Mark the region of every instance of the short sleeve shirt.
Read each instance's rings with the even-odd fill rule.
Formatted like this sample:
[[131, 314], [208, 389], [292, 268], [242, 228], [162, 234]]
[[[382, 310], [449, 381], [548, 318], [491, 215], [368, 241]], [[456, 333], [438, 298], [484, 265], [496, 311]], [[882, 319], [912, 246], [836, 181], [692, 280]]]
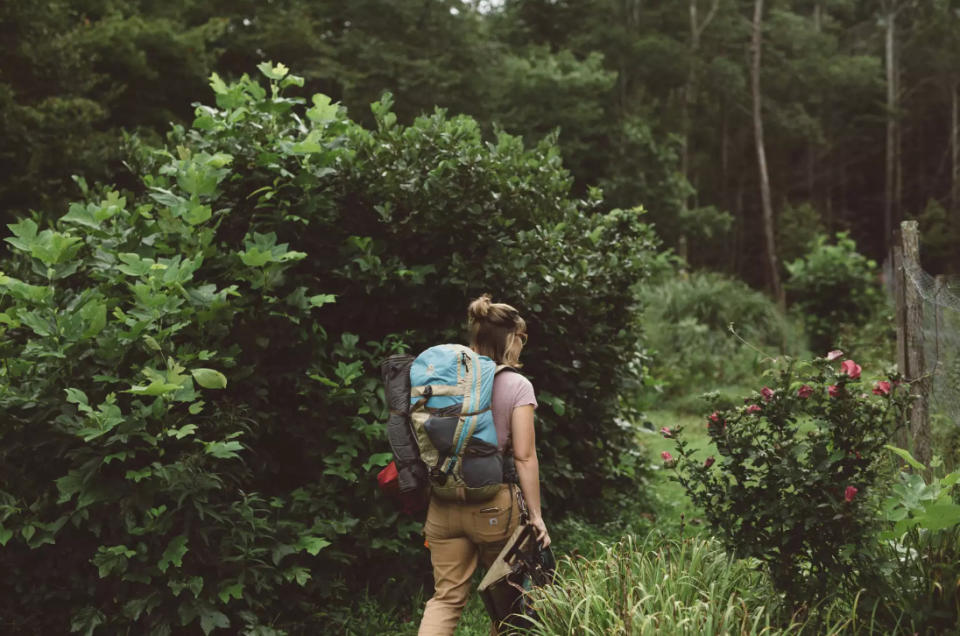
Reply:
[[504, 370], [495, 376], [492, 394], [492, 410], [494, 422], [497, 431], [498, 449], [502, 454], [511, 438], [511, 419], [513, 410], [519, 406], [532, 405], [535, 409], [538, 405], [532, 383], [525, 377], [519, 373], [508, 370]]

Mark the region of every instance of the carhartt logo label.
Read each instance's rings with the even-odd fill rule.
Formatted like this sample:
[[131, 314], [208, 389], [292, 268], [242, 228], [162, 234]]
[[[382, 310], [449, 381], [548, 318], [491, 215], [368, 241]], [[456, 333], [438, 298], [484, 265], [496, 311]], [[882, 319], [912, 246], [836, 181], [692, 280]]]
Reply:
[[498, 519], [496, 518], [491, 518], [489, 521], [490, 525], [497, 525], [498, 521]]

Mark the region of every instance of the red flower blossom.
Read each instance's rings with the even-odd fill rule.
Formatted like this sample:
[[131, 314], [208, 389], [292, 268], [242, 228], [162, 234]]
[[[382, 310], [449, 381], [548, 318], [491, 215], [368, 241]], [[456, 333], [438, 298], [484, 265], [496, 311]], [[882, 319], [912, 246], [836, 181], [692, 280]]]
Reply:
[[838, 397], [840, 394], [840, 390], [838, 386], [836, 385], [830, 385], [828, 388], [828, 392], [831, 397]]
[[832, 350], [826, 354], [826, 361], [832, 361], [842, 356], [843, 352], [837, 349], [838, 350]]
[[663, 427], [660, 429], [660, 433], [666, 438], [671, 438], [673, 435], [673, 433], [669, 427]]
[[804, 384], [798, 389], [797, 393], [798, 397], [802, 399], [806, 399], [812, 395], [814, 391], [813, 388], [808, 385]]
[[708, 468], [712, 466], [714, 464], [715, 460], [714, 456], [709, 456], [704, 462], [704, 468]]
[[671, 454], [667, 451], [662, 451], [661, 454], [661, 458], [662, 458], [664, 462], [668, 462], [668, 463], [673, 461], [673, 458]]
[[846, 502], [851, 502], [855, 497], [858, 492], [857, 488], [853, 486], [847, 486], [844, 493], [844, 498]]
[[761, 394], [764, 400], [764, 401], [768, 402], [772, 399], [774, 395], [774, 391], [768, 387], [762, 387]]
[[746, 410], [747, 413], [754, 413], [759, 412], [761, 411], [761, 407], [757, 404], [753, 404], [753, 405], [748, 406]]
[[877, 395], [889, 395], [891, 388], [890, 382], [886, 381], [878, 381], [875, 385], [872, 392]]
[[848, 375], [852, 379], [859, 379], [861, 372], [861, 367], [852, 360], [844, 360], [841, 365], [841, 373]]

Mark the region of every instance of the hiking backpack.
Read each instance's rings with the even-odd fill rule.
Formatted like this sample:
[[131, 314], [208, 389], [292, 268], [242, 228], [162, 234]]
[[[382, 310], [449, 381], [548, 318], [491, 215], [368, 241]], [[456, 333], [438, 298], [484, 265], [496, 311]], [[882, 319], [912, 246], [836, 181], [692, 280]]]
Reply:
[[502, 366], [462, 345], [444, 344], [429, 348], [415, 358], [409, 355], [391, 356], [381, 366], [390, 412], [387, 428], [397, 473], [397, 485], [401, 497], [427, 489], [440, 500], [481, 501], [492, 498], [506, 481], [517, 481], [511, 455], [504, 457], [498, 450], [498, 441], [491, 408], [494, 375], [510, 367]]

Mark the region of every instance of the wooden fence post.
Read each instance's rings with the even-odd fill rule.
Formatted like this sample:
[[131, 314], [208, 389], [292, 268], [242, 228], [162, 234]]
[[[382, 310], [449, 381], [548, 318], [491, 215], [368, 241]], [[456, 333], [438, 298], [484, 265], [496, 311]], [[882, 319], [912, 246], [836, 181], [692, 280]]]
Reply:
[[[925, 369], [923, 322], [923, 298], [917, 286], [921, 272], [919, 252], [918, 225], [917, 221], [902, 221], [901, 226], [901, 254], [903, 277], [905, 316], [905, 336], [904, 340], [906, 369], [906, 377], [911, 383], [912, 405], [910, 411], [910, 431], [913, 443], [913, 455], [923, 463], [928, 466], [931, 458], [931, 443], [927, 399], [930, 381]], [[900, 354], [900, 344], [898, 339], [898, 359]]]
[[[900, 228], [896, 228], [893, 234], [891, 259], [892, 263], [891, 278], [895, 309], [895, 319], [897, 340], [896, 347], [896, 356], [897, 370], [904, 379], [909, 379], [906, 351], [907, 330], [905, 290], [908, 283], [903, 266], [902, 234]], [[907, 429], [901, 429], [896, 433], [895, 442], [899, 447], [905, 448], [909, 447], [909, 437]]]

